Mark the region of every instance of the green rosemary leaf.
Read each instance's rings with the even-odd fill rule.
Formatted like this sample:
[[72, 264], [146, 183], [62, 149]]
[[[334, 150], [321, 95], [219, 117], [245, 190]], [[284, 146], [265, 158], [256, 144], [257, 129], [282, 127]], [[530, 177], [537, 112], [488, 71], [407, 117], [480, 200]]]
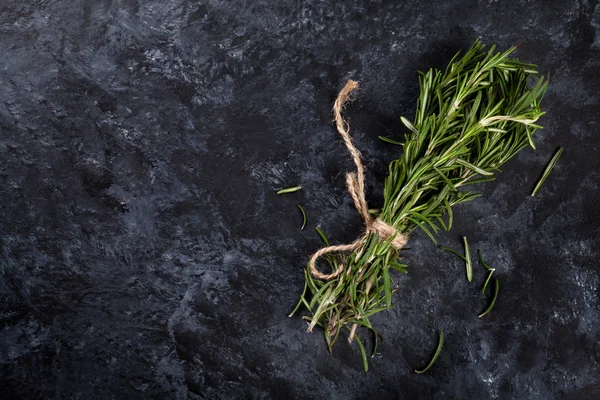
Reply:
[[[364, 314], [361, 314], [361, 318], [363, 319], [371, 316], [377, 313], [385, 310], [390, 308], [392, 307], [385, 306], [383, 307], [379, 307], [371, 310], [367, 312], [364, 312]], [[360, 323], [361, 323], [360, 320], [355, 322]]]
[[482, 294], [485, 294], [485, 291], [490, 280], [492, 276], [494, 271], [496, 270], [492, 269], [489, 273], [487, 278], [483, 286], [482, 290]]
[[335, 281], [329, 281], [325, 283], [324, 283], [322, 287], [314, 294], [312, 299], [309, 305], [309, 308], [312, 309], [317, 302], [318, 302], [321, 297], [328, 297], [325, 295], [326, 291], [331, 291], [331, 284]]
[[428, 218], [422, 215], [421, 213], [412, 211], [414, 212], [412, 212], [408, 213], [411, 215], [430, 226], [434, 233], [438, 233], [437, 232], [439, 228]]
[[326, 246], [330, 246], [330, 244], [327, 237], [323, 231], [318, 227], [315, 228], [318, 234]]
[[486, 263], [484, 261], [482, 258], [482, 254], [480, 249], [478, 249], [478, 258], [481, 265], [485, 267], [488, 271], [495, 271], [495, 269], [491, 267]]
[[391, 289], [391, 282], [388, 268], [384, 267], [382, 270], [385, 294], [386, 303], [387, 307], [391, 307], [392, 290]]
[[308, 285], [308, 281], [305, 281], [305, 283], [304, 288], [302, 293], [301, 298], [294, 309], [293, 310], [288, 316], [288, 317], [292, 317], [298, 309], [302, 303], [305, 297]]
[[534, 150], [536, 149], [535, 143], [533, 139], [533, 131], [528, 128], [530, 127], [526, 127], [526, 131], [528, 142], [531, 148]]
[[434, 166], [433, 167], [433, 168], [450, 188], [456, 191], [457, 190], [453, 183], [447, 178], [445, 174], [440, 171], [439, 169]]
[[[311, 324], [310, 324], [308, 329], [310, 332], [315, 325], [316, 325], [316, 321], [319, 321], [327, 310], [328, 306], [335, 306], [332, 301], [334, 297], [332, 294], [333, 290], [332, 287], [327, 286], [327, 289], [324, 293], [321, 291], [314, 295], [317, 300], [312, 299], [309, 308], [312, 310], [316, 302], [322, 297], [322, 300], [321, 300], [313, 315]], [[322, 289], [323, 290], [327, 284], [325, 284]], [[332, 280], [327, 283], [333, 282]]]
[[395, 145], [403, 146], [402, 145], [402, 143], [386, 137], [382, 136], [378, 136], [378, 137], [381, 141]]
[[437, 245], [437, 242], [435, 238], [431, 232], [420, 222], [413, 218], [407, 217], [406, 218], [406, 219], [412, 222], [417, 226], [424, 232], [425, 232], [427, 236], [431, 239], [434, 244]]
[[476, 184], [478, 183], [487, 182], [495, 180], [495, 177], [491, 176], [490, 177], [482, 178], [471, 180], [465, 182], [464, 185]]
[[279, 190], [276, 194], [280, 195], [281, 194], [292, 193], [301, 190], [301, 186], [294, 186], [296, 187], [292, 187]]
[[461, 193], [460, 197], [452, 203], [452, 205], [456, 205], [462, 203], [470, 201], [478, 197], [481, 197], [481, 194], [479, 193], [470, 194], [470, 192], [463, 192], [465, 193]]
[[[323, 284], [322, 281], [316, 280], [313, 279], [311, 274], [308, 268], [304, 270], [305, 274], [305, 278], [307, 283], [308, 283], [308, 287], [311, 292], [313, 296], [318, 292], [321, 285]], [[313, 308], [308, 306], [309, 310]]]
[[466, 262], [467, 260], [467, 258], [463, 255], [459, 253], [455, 250], [451, 248], [444, 246], [439, 246], [439, 248], [443, 250], [448, 251], [454, 254]]
[[363, 367], [365, 372], [368, 372], [368, 361], [365, 349], [362, 342], [358, 336], [355, 336], [356, 342], [358, 346], [362, 357], [363, 363]]
[[395, 270], [404, 274], [408, 274], [408, 272], [406, 269], [407, 265], [393, 262], [391, 262], [390, 261], [389, 266]]
[[478, 253], [479, 263], [486, 268], [489, 272], [488, 276], [486, 280], [482, 289], [482, 293], [485, 294], [485, 291], [490, 280], [495, 270], [495, 269], [491, 267], [484, 262], [482, 258], [481, 251], [482, 250], [478, 249]]
[[447, 231], [449, 231], [449, 230], [446, 224], [443, 220], [439, 215], [435, 215], [435, 217], [438, 222], [442, 228], [443, 229]]
[[448, 216], [448, 225], [447, 223], [448, 228], [447, 230], [449, 231], [451, 229], [453, 221], [453, 213], [448, 201], [447, 198], [444, 198], [444, 202]]
[[466, 272], [467, 279], [470, 283], [472, 280], [472, 276], [473, 272], [472, 267], [472, 263], [469, 246], [466, 236], [463, 236], [463, 240], [465, 249], [465, 257], [464, 255], [465, 260]]
[[432, 358], [428, 364], [424, 369], [420, 370], [415, 370], [416, 374], [421, 374], [425, 372], [431, 368], [439, 356], [441, 352], [443, 346], [444, 340], [444, 334], [442, 330], [440, 328], [439, 333], [439, 339], [437, 348]]
[[534, 196], [540, 188], [545, 180], [551, 172], [563, 151], [563, 147], [560, 147], [556, 152], [548, 164], [542, 175], [542, 176], [534, 188], [530, 196]]
[[349, 286], [349, 290], [350, 304], [353, 305], [357, 304], [358, 300], [357, 293], [357, 285], [355, 284], [350, 284]]
[[303, 222], [301, 228], [303, 230], [307, 222], [307, 217], [305, 211], [302, 206], [298, 205], [298, 207], [301, 212], [303, 218]]
[[456, 159], [457, 163], [466, 167], [482, 175], [489, 176], [494, 174], [492, 173], [484, 170], [466, 161], [460, 159]]
[[411, 131], [415, 134], [418, 134], [419, 132], [409, 120], [402, 116], [403, 117], [400, 117], [402, 123]]
[[366, 244], [365, 245], [366, 251], [362, 253], [356, 253], [355, 260], [356, 264], [368, 264], [372, 261], [374, 257], [374, 253], [378, 250], [379, 242], [378, 236], [376, 233], [369, 236]]
[[487, 309], [481, 314], [479, 315], [479, 319], [480, 318], [486, 315], [491, 311], [494, 306], [498, 295], [499, 289], [499, 283], [498, 279], [495, 279], [495, 288], [493, 297], [491, 302]]

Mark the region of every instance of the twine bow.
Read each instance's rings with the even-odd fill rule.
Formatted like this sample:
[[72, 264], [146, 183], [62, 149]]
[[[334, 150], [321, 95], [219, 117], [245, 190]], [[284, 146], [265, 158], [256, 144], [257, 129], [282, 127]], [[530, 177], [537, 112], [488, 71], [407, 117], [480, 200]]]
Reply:
[[359, 248], [367, 236], [372, 233], [377, 233], [381, 240], [388, 240], [392, 238], [391, 245], [398, 250], [407, 244], [407, 237], [379, 218], [372, 218], [369, 213], [365, 197], [364, 168], [361, 159], [361, 153], [354, 145], [349, 133], [349, 125], [342, 117], [341, 113], [344, 107], [349, 100], [351, 92], [358, 88], [358, 82], [349, 80], [339, 94], [334, 104], [333, 110], [337, 129], [350, 153], [356, 166], [356, 172], [346, 173], [346, 184], [354, 202], [355, 206], [365, 223], [365, 232], [356, 240], [350, 244], [329, 246], [320, 249], [311, 256], [309, 263], [310, 271], [315, 278], [327, 280], [337, 277], [345, 268], [344, 264], [340, 263], [337, 269], [329, 274], [324, 274], [319, 271], [316, 266], [317, 259], [325, 254], [337, 252], [350, 252]]

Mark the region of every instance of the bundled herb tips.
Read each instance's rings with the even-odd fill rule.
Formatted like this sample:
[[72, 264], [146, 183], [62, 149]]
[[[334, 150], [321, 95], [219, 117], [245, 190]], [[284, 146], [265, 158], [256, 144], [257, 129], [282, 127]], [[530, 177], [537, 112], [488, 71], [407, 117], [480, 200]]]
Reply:
[[[414, 120], [402, 119], [409, 132], [405, 136], [402, 156], [391, 162], [384, 188], [384, 205], [378, 215], [370, 216], [364, 197], [364, 173], [359, 153], [352, 143], [347, 126], [341, 116], [341, 109], [357, 83], [350, 80], [340, 93], [334, 108], [337, 127], [356, 164], [357, 171], [347, 175], [348, 188], [366, 226], [365, 233], [352, 244], [325, 247], [313, 255], [305, 272], [306, 284], [298, 306], [303, 305], [308, 312], [309, 332], [315, 326], [322, 326], [329, 351], [343, 330], [348, 330], [350, 342], [356, 337], [357, 327], [362, 326], [374, 332], [376, 346], [379, 335], [371, 323], [370, 316], [389, 308], [394, 290], [391, 269], [405, 273], [405, 265], [397, 263], [402, 248], [411, 233], [418, 227], [436, 244], [435, 235], [441, 228], [449, 230], [452, 223], [452, 207], [480, 196], [462, 188], [475, 183], [492, 180], [499, 168], [520, 150], [529, 145], [534, 149], [533, 134], [540, 127], [535, 123], [544, 113], [539, 106], [548, 85], [543, 78], [535, 79], [531, 86], [527, 83], [537, 72], [534, 65], [523, 63], [509, 57], [514, 48], [498, 54], [493, 47], [486, 51], [483, 44], [476, 42], [462, 58], [455, 57], [444, 72], [432, 69], [419, 75], [420, 93]], [[320, 256], [329, 263], [333, 272], [325, 274], [319, 271], [315, 263]], [[366, 361], [364, 346], [360, 342], [359, 348]], [[442, 217], [448, 214], [447, 223]]]

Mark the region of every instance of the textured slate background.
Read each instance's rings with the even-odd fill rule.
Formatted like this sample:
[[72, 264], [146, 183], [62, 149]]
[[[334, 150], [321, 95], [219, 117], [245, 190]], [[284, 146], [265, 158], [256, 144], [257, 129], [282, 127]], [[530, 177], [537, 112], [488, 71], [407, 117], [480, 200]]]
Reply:
[[[436, 1], [402, 2], [241, 0], [219, 1], [3, 0], [0, 9], [0, 399], [249, 398], [365, 399], [370, 398], [449, 398], [590, 399], [600, 397], [599, 178], [600, 9], [596, 1]], [[496, 181], [479, 187], [485, 197], [456, 208], [454, 230], [440, 237], [441, 243], [459, 248], [462, 234], [496, 267], [502, 290], [493, 313], [482, 321], [476, 317], [489, 300], [478, 292], [486, 272], [476, 266], [476, 284], [466, 284], [463, 265], [453, 256], [435, 248], [424, 235], [414, 234], [407, 257], [411, 273], [397, 278], [400, 290], [394, 298], [394, 310], [372, 319], [386, 339], [365, 375], [357, 348], [341, 340], [331, 357], [320, 333], [306, 334], [303, 320], [287, 317], [303, 286], [302, 270], [309, 254], [321, 246], [313, 227], [321, 226], [337, 244], [352, 241], [361, 231], [361, 222], [345, 190], [343, 174], [353, 166], [331, 123], [331, 102], [348, 77], [360, 80], [363, 87], [347, 114], [369, 170], [369, 202], [380, 206], [386, 165], [400, 150], [377, 140], [378, 134], [402, 139], [399, 115], [412, 116], [418, 91], [415, 71], [444, 65], [458, 49], [467, 49], [476, 37], [504, 48], [520, 42], [517, 55], [552, 76], [536, 152], [525, 150], [507, 166]], [[566, 148], [555, 170], [536, 198], [528, 194], [557, 146]], [[434, 368], [422, 376], [411, 371], [426, 364], [436, 345], [438, 327], [446, 331], [446, 345]], [[277, 197], [274, 190], [300, 183], [300, 193]], [[308, 229], [300, 231], [299, 203], [308, 212]]]

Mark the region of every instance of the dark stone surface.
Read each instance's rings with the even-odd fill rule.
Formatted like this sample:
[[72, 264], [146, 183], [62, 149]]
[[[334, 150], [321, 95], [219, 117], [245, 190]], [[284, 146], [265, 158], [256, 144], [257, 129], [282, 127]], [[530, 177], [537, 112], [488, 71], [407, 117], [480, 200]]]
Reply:
[[[223, 1], [3, 0], [0, 9], [0, 399], [206, 398], [441, 399], [450, 398], [595, 399], [600, 397], [599, 213], [600, 9], [596, 1], [436, 1], [400, 2], [241, 0]], [[479, 292], [485, 271], [476, 265], [476, 284], [466, 284], [462, 264], [453, 256], [435, 248], [424, 235], [414, 234], [407, 257], [411, 273], [396, 278], [401, 290], [394, 298], [394, 310], [373, 318], [386, 340], [364, 374], [357, 349], [342, 339], [330, 356], [320, 333], [306, 334], [304, 321], [287, 317], [303, 286], [302, 269], [311, 253], [321, 245], [313, 227], [319, 224], [336, 243], [350, 242], [361, 232], [361, 222], [344, 188], [343, 173], [352, 166], [331, 122], [330, 108], [336, 93], [348, 78], [360, 79], [363, 88], [347, 114], [369, 169], [369, 202], [378, 206], [387, 163], [398, 155], [398, 148], [377, 141], [378, 134], [402, 138], [399, 115], [413, 115], [417, 93], [416, 71], [444, 65], [457, 50], [467, 48], [477, 37], [505, 48], [519, 42], [518, 56], [551, 75], [537, 151], [525, 150], [509, 164], [495, 182], [481, 186], [484, 197], [456, 208], [454, 230], [440, 237], [441, 243], [458, 248], [462, 234], [496, 267], [502, 290], [493, 314], [482, 320], [476, 317], [489, 301]], [[566, 148], [555, 170], [536, 198], [528, 194], [557, 146]], [[431, 372], [418, 376], [412, 371], [426, 363], [436, 345], [438, 327], [445, 330], [447, 344]], [[275, 189], [300, 184], [300, 193], [277, 197]], [[308, 229], [300, 231], [299, 203], [308, 212]]]

